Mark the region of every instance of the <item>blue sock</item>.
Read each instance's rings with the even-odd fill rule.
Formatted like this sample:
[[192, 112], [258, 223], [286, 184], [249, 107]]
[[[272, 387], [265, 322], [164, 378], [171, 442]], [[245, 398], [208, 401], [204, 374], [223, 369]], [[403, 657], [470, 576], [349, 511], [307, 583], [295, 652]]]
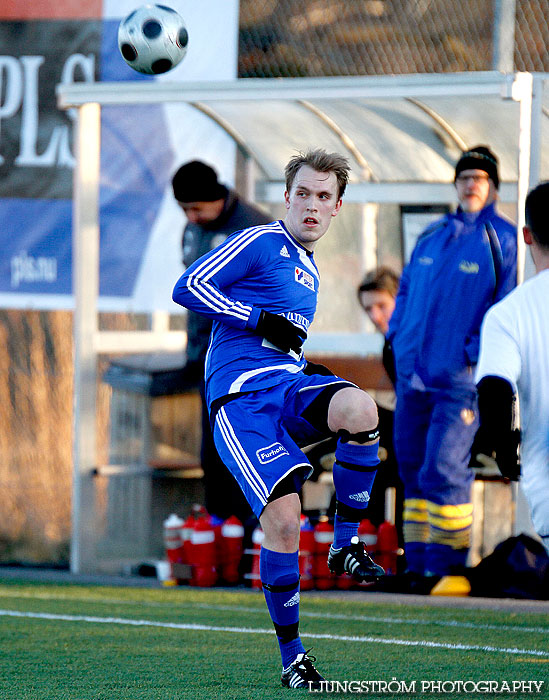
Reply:
[[425, 545], [425, 574], [430, 575], [443, 576], [452, 574], [454, 570], [458, 571], [465, 568], [468, 552], [468, 548], [459, 549], [455, 549], [448, 545], [430, 542]]
[[336, 514], [334, 521], [334, 540], [332, 546], [335, 549], [339, 549], [350, 544], [352, 537], [357, 536], [358, 532], [359, 522], [348, 521], [340, 516]]
[[298, 552], [292, 553], [279, 553], [262, 547], [260, 554], [260, 575], [263, 586], [263, 590], [268, 609], [277, 635], [282, 659], [283, 668], [287, 668], [294, 660], [298, 654], [305, 651], [298, 632], [299, 620], [299, 571]]
[[426, 542], [405, 542], [405, 552], [407, 571], [423, 576], [425, 572], [425, 560]]
[[334, 523], [334, 538], [333, 547], [337, 549], [350, 544], [352, 537], [357, 535], [359, 524], [367, 507], [379, 462], [378, 453], [378, 443], [366, 445], [348, 443], [339, 440], [336, 449], [336, 461], [333, 468], [333, 476], [337, 502], [337, 512]]

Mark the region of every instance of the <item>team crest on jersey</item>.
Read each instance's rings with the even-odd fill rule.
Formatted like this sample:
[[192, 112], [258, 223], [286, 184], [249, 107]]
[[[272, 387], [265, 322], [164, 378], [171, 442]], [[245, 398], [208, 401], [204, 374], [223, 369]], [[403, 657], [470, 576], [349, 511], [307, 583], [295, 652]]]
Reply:
[[295, 281], [301, 284], [312, 291], [316, 290], [315, 289], [314, 282], [314, 278], [311, 274], [300, 268], [296, 266], [295, 269]]
[[256, 451], [257, 458], [261, 464], [266, 464], [273, 461], [282, 456], [289, 454], [285, 447], [281, 443], [277, 442], [265, 447], [260, 449]]

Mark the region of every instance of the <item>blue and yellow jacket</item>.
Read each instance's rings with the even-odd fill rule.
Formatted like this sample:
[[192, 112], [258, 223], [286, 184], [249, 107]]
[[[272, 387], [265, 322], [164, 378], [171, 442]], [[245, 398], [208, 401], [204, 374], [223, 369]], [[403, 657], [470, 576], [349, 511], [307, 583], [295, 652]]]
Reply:
[[388, 338], [392, 344], [396, 362], [397, 381], [403, 390], [407, 385], [420, 390], [474, 387], [474, 367], [478, 360], [480, 326], [487, 309], [501, 299], [516, 286], [517, 262], [517, 228], [507, 219], [497, 213], [493, 203], [474, 215], [458, 210], [433, 223], [419, 238], [410, 260], [403, 272], [395, 309], [389, 327]]

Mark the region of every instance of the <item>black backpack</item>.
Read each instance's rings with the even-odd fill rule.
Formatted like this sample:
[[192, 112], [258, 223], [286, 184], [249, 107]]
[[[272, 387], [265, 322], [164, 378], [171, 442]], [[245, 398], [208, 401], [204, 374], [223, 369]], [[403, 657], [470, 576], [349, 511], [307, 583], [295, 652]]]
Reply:
[[524, 533], [501, 542], [490, 555], [485, 558], [475, 567], [469, 570], [468, 575], [471, 587], [471, 596], [492, 597], [502, 597], [541, 600], [549, 600], [549, 556], [543, 545]]

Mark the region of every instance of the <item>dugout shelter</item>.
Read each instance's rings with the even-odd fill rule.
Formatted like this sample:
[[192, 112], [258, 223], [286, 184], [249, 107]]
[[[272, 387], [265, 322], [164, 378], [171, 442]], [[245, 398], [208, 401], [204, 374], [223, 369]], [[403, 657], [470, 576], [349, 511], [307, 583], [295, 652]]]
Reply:
[[[170, 331], [165, 316], [159, 315], [151, 331], [118, 332], [98, 330], [99, 201], [101, 114], [104, 106], [131, 109], [131, 105], [182, 103], [207, 116], [236, 143], [244, 174], [240, 189], [252, 200], [271, 208], [276, 218], [284, 189], [283, 167], [293, 152], [312, 146], [345, 153], [352, 165], [352, 176], [344, 203], [355, 206], [355, 218], [345, 224], [346, 230], [331, 235], [332, 244], [327, 250], [327, 288], [331, 296], [346, 275], [345, 263], [354, 260], [361, 270], [378, 264], [386, 236], [375, 208], [398, 204], [402, 214], [397, 226], [402, 226], [399, 256], [413, 243], [413, 235], [403, 227], [404, 214], [419, 214], [455, 203], [454, 166], [460, 151], [479, 143], [488, 143], [500, 158], [500, 201], [522, 229], [524, 201], [530, 187], [549, 176], [549, 74], [475, 72], [471, 73], [330, 78], [246, 79], [230, 82], [186, 83], [146, 82], [62, 84], [56, 89], [59, 109], [75, 109], [76, 166], [74, 172], [73, 228], [74, 342], [74, 454], [71, 568], [74, 573], [97, 571], [94, 480], [96, 466], [95, 392], [98, 354], [181, 350], [185, 343], [184, 331]], [[380, 350], [374, 333], [346, 333], [323, 322], [322, 306], [319, 312], [321, 333], [311, 333], [307, 351], [363, 355]], [[532, 273], [519, 235], [519, 266], [521, 277]], [[517, 507], [516, 528], [520, 531], [523, 506]], [[348, 256], [338, 257], [338, 246], [347, 250]], [[354, 297], [354, 289], [343, 292]]]

